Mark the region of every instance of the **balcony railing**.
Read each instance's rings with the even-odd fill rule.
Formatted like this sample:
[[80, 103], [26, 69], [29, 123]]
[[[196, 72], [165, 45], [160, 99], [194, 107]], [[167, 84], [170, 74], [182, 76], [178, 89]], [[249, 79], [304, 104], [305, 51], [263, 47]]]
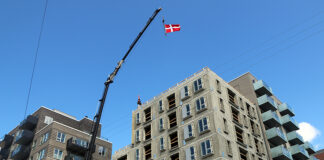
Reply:
[[290, 152], [282, 145], [272, 148], [271, 149], [271, 153], [273, 160], [292, 160], [292, 157]]
[[10, 152], [10, 148], [1, 148], [0, 153], [0, 160], [6, 159], [5, 160], [8, 158]]
[[69, 154], [66, 155], [64, 159], [65, 160], [85, 160], [85, 158], [84, 157], [69, 153]]
[[305, 149], [306, 149], [309, 154], [310, 155], [315, 153], [315, 150], [312, 144], [308, 142], [305, 142], [303, 145]]
[[290, 147], [290, 151], [294, 159], [302, 160], [306, 160], [309, 159], [309, 155], [305, 149], [302, 145], [297, 145], [299, 144], [295, 145]]
[[83, 140], [78, 138], [73, 137], [69, 139], [68, 138], [67, 145], [67, 150], [78, 155], [84, 156], [88, 148], [88, 141]]
[[33, 140], [34, 134], [32, 131], [26, 130], [22, 130], [18, 132], [20, 133], [16, 136], [15, 143], [18, 144], [26, 145], [28, 144]]
[[276, 113], [277, 112], [274, 112], [270, 110], [269, 111], [262, 113], [262, 117], [263, 123], [269, 127], [269, 128], [276, 127], [280, 126], [281, 124], [281, 123], [280, 119]]
[[30, 148], [29, 146], [19, 145], [15, 148], [14, 149], [11, 154], [11, 159], [16, 160], [22, 160], [27, 159], [30, 153]]
[[300, 144], [300, 145], [304, 143], [303, 138], [295, 131], [293, 131], [287, 134], [287, 138], [290, 144], [293, 145]]
[[264, 111], [272, 110], [273, 111], [277, 110], [277, 106], [273, 99], [270, 97], [266, 95], [264, 95], [262, 96], [257, 98], [258, 103], [260, 108]]
[[38, 119], [37, 117], [31, 115], [30, 114], [27, 118], [20, 123], [19, 129], [30, 130], [32, 130], [36, 127]]
[[283, 132], [278, 128], [274, 127], [275, 128], [268, 129], [266, 132], [266, 137], [267, 137], [269, 142], [270, 142], [276, 146], [283, 144], [287, 142], [287, 138]]
[[258, 96], [259, 94], [260, 96], [266, 94], [270, 96], [272, 95], [272, 90], [264, 81], [260, 80], [256, 81], [258, 82], [253, 83], [254, 89]]
[[295, 115], [293, 110], [288, 104], [284, 103], [283, 103], [279, 105], [278, 108], [281, 115], [287, 115], [287, 114], [291, 116], [291, 117]]
[[281, 119], [282, 124], [286, 129], [288, 132], [294, 131], [299, 129], [298, 124], [293, 118], [288, 115], [284, 115], [286, 116], [282, 116]]
[[13, 141], [14, 137], [10, 135], [8, 135], [6, 134], [3, 139], [4, 140], [0, 141], [0, 148], [9, 148], [11, 145]]

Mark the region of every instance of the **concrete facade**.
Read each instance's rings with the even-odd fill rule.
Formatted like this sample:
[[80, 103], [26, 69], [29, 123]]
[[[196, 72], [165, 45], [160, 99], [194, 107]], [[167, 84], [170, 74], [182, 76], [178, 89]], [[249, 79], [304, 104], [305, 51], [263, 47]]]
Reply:
[[150, 159], [165, 160], [179, 160], [203, 159], [210, 160], [221, 159], [266, 160], [268, 156], [266, 150], [265, 141], [256, 111], [256, 106], [247, 98], [241, 94], [233, 87], [214, 73], [209, 68], [205, 68], [198, 72], [155, 97], [138, 107], [132, 114], [132, 140], [131, 144], [115, 152], [112, 158], [114, 160], [146, 160]]
[[299, 128], [298, 129], [298, 124], [293, 118], [295, 115], [292, 108], [286, 103], [281, 102], [272, 92], [272, 89], [263, 81], [258, 79], [249, 72], [229, 82], [230, 86], [231, 85], [237, 90], [248, 98], [257, 107], [260, 123], [263, 123], [262, 127], [262, 131], [265, 137], [266, 137], [267, 151], [271, 157], [270, 158], [277, 160], [298, 160], [317, 159], [310, 155], [314, 153], [314, 147], [309, 143], [304, 141], [302, 137], [296, 132]]
[[[13, 136], [13, 140], [9, 147], [10, 153], [6, 158], [1, 156], [1, 160], [5, 159], [12, 160], [39, 160], [43, 159], [54, 160], [67, 160], [78, 159], [82, 160], [86, 149], [90, 140], [90, 133], [94, 122], [86, 117], [81, 120], [78, 120], [74, 117], [59, 111], [42, 107], [29, 116], [18, 126], [6, 135]], [[111, 159], [112, 143], [104, 139], [100, 138], [100, 130], [99, 130], [96, 141], [96, 149], [93, 154], [93, 160], [107, 160]]]

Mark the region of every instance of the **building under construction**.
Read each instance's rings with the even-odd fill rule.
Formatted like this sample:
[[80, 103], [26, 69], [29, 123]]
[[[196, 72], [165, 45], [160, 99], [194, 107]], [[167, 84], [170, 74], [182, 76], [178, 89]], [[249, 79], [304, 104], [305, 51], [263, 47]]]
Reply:
[[264, 160], [268, 159], [281, 160], [297, 160], [316, 159], [309, 155], [313, 153], [314, 149], [310, 143], [304, 143], [301, 137], [296, 131], [298, 127], [297, 123], [291, 118], [294, 114], [291, 108], [285, 103], [281, 103], [272, 93], [271, 89], [262, 81], [258, 80], [249, 73], [245, 74], [234, 80], [228, 83], [218, 76], [208, 68], [205, 68], [184, 80], [143, 104], [139, 103], [137, 109], [132, 112], [132, 140], [131, 144], [115, 152], [112, 159], [115, 160], [148, 160], [152, 159], [171, 160], [195, 160], [200, 159], [213, 160], [217, 159]]

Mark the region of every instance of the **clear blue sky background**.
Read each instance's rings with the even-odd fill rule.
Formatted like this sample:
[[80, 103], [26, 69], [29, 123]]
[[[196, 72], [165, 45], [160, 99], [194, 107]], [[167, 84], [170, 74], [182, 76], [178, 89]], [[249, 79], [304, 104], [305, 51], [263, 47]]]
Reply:
[[[204, 67], [208, 66], [227, 81], [249, 71], [267, 82], [282, 101], [287, 102], [294, 108], [297, 122], [308, 122], [324, 133], [323, 117], [324, 45], [324, 0], [249, 0], [245, 1], [239, 0], [125, 0], [49, 0], [48, 10], [39, 52], [39, 56], [28, 112], [32, 113], [41, 106], [60, 110], [81, 119], [85, 116], [93, 117], [103, 89], [103, 83], [155, 9], [162, 5], [164, 9], [148, 29], [131, 54], [110, 89], [102, 120], [102, 135], [113, 142], [113, 151], [130, 143], [131, 137], [131, 111], [136, 108], [137, 95], [141, 95], [144, 102]], [[0, 104], [1, 108], [0, 125], [0, 135], [6, 134], [23, 119], [28, 87], [45, 0], [0, 0]], [[182, 24], [182, 31], [164, 36], [161, 20], [163, 15], [168, 23]], [[320, 148], [324, 148], [324, 136], [319, 136], [312, 142]]]

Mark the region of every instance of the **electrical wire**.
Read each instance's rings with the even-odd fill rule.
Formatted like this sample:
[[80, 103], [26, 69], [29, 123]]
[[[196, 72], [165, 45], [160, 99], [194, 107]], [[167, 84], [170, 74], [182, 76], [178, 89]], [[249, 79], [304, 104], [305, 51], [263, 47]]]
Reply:
[[28, 93], [26, 103], [24, 115], [24, 120], [26, 117], [26, 115], [28, 108], [30, 96], [33, 82], [35, 70], [37, 62], [38, 54], [39, 53], [40, 43], [43, 32], [44, 25], [45, 21], [46, 14], [47, 12], [48, 0], [45, 0], [45, 5], [42, 18], [41, 22], [41, 26], [38, 38], [37, 45], [35, 53], [34, 61], [33, 66], [32, 72], [29, 85]]

